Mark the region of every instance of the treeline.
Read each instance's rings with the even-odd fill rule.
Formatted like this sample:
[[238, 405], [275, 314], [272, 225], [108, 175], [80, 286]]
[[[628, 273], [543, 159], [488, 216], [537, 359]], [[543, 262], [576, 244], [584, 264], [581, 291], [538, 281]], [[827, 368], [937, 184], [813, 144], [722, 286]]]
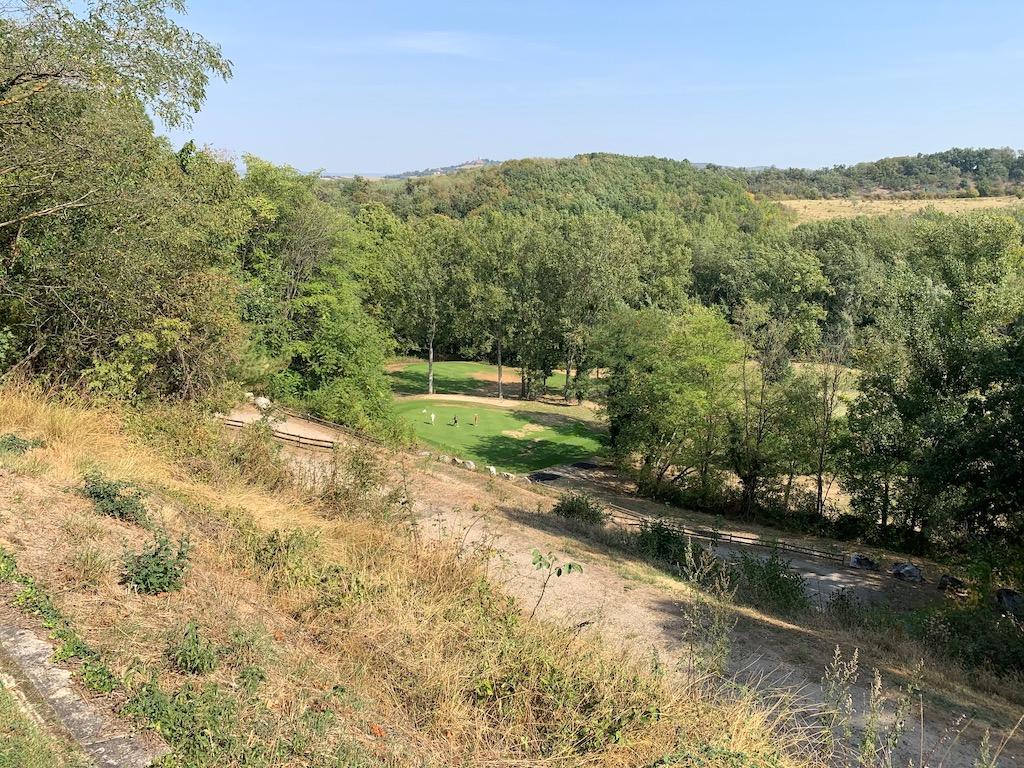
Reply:
[[943, 197], [984, 197], [1024, 193], [1024, 152], [1008, 148], [954, 148], [943, 152], [884, 158], [880, 160], [821, 169], [779, 168], [774, 167], [754, 170], [708, 166], [709, 171], [722, 173], [740, 181], [754, 194], [773, 199], [866, 197], [901, 197], [920, 198]]

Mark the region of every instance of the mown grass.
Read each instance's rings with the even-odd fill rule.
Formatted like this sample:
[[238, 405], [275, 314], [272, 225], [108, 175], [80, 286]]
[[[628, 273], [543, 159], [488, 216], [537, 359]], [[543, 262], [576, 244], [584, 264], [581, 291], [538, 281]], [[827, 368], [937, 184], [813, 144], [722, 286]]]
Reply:
[[[48, 590], [61, 614], [119, 680], [124, 713], [159, 731], [174, 749], [167, 766], [478, 766], [650, 766], [669, 755], [713, 749], [748, 756], [751, 764], [804, 765], [782, 725], [786, 713], [708, 685], [669, 686], [656, 666], [557, 624], [528, 620], [515, 602], [486, 578], [488, 552], [464, 548], [459, 540], [425, 543], [403, 520], [402, 502], [370, 503], [381, 486], [352, 475], [374, 467], [341, 461], [337, 473], [320, 474], [343, 488], [371, 488], [362, 504], [351, 492], [302, 488], [282, 478], [283, 458], [264, 436], [243, 434], [253, 466], [229, 442], [203, 429], [174, 428], [170, 410], [136, 418], [134, 430], [161, 447], [162, 454], [131, 436], [118, 415], [57, 404], [26, 392], [0, 391], [0, 429], [46, 442], [26, 456], [4, 457], [0, 479], [0, 541], [39, 590]], [[173, 537], [188, 532], [192, 545], [182, 590], [152, 597], [118, 582], [117, 553], [142, 549], [148, 534], [137, 525], [100, 513], [75, 490], [89, 469], [147, 490], [147, 511]], [[82, 555], [86, 551], [106, 553], [108, 561]]]
[[[436, 361], [434, 365], [434, 391], [440, 394], [458, 394], [489, 395], [497, 393], [497, 366], [473, 361]], [[428, 364], [424, 362], [412, 362], [397, 370], [388, 373], [395, 392], [402, 394], [427, 394], [428, 374]], [[518, 369], [506, 366], [503, 370], [505, 396], [517, 396], [520, 385], [520, 374]], [[556, 372], [547, 378], [545, 385], [550, 391], [561, 391], [564, 384], [564, 373]]]
[[[396, 405], [396, 413], [411, 424], [417, 438], [450, 454], [508, 471], [522, 473], [586, 458], [603, 452], [602, 437], [590, 423], [557, 414], [544, 414], [517, 408], [490, 407], [478, 404], [425, 399], [399, 401]], [[431, 424], [430, 413], [437, 417]], [[459, 420], [456, 426], [453, 421], [456, 416]]]

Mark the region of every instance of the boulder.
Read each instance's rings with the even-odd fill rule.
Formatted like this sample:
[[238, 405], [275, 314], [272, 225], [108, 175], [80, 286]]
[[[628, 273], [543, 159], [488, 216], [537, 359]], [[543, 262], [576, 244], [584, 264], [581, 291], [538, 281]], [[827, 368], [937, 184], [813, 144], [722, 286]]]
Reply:
[[502, 472], [501, 477], [507, 480], [512, 481], [516, 480], [516, 476], [514, 474], [507, 472]]
[[456, 457], [453, 459], [453, 463], [460, 466], [464, 464], [464, 461], [460, 458]]
[[962, 580], [949, 574], [943, 574], [940, 578], [937, 585], [939, 590], [952, 592], [956, 594], [961, 594], [966, 592], [966, 583]]
[[250, 392], [246, 392], [244, 395], [245, 401], [248, 403], [253, 403], [255, 399], [254, 393]]
[[1006, 615], [1024, 619], [1024, 595], [1012, 589], [1004, 588], [996, 590], [995, 597], [997, 607]]
[[442, 463], [450, 463], [451, 459], [448, 455], [443, 454], [438, 457], [438, 461]]
[[466, 460], [463, 465], [468, 469], [472, 471], [476, 470], [476, 463], [470, 460]]
[[850, 556], [850, 566], [853, 568], [870, 570], [875, 571], [879, 570], [879, 564], [867, 555], [860, 553], [852, 553]]
[[493, 476], [497, 476], [497, 468], [491, 465], [488, 465], [486, 468], [489, 475]]
[[910, 582], [918, 583], [924, 580], [921, 568], [909, 562], [896, 562], [887, 572], [898, 579]]
[[253, 403], [260, 411], [264, 412], [268, 411], [272, 407], [272, 403], [270, 399], [264, 396], [259, 396], [254, 398]]

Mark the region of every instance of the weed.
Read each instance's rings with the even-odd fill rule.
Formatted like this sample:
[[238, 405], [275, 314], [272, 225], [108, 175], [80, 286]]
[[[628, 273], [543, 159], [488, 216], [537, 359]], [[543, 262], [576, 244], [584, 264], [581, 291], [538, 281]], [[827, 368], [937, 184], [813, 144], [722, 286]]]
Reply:
[[589, 494], [582, 492], [567, 492], [561, 494], [552, 509], [553, 513], [569, 519], [576, 520], [588, 524], [599, 525], [604, 523], [609, 515], [599, 501]]
[[0, 436], [0, 454], [6, 453], [17, 454], [24, 454], [30, 450], [44, 445], [43, 441], [26, 439], [11, 433], [6, 433]]
[[143, 501], [145, 494], [141, 489], [127, 482], [108, 479], [100, 471], [92, 470], [85, 475], [82, 493], [93, 502], [98, 512], [122, 521], [145, 525], [149, 521]]
[[199, 675], [207, 674], [213, 671], [218, 663], [218, 650], [214, 644], [201, 636], [198, 624], [192, 619], [186, 625], [183, 631], [169, 643], [167, 651], [168, 658], [177, 669], [183, 673]]
[[786, 614], [794, 614], [808, 609], [810, 605], [805, 588], [805, 578], [793, 569], [789, 561], [784, 560], [777, 551], [773, 550], [767, 559], [744, 553], [735, 562], [735, 571], [737, 579], [737, 593], [742, 601], [759, 608]]
[[183, 585], [184, 574], [187, 567], [189, 547], [187, 539], [183, 537], [179, 540], [176, 550], [166, 534], [161, 532], [155, 534], [151, 544], [138, 553], [127, 553], [124, 559], [124, 565], [121, 575], [121, 583], [134, 586], [142, 594], [152, 595], [179, 590]]
[[578, 572], [582, 573], [583, 569], [582, 565], [572, 562], [561, 564], [558, 558], [552, 553], [543, 554], [540, 550], [535, 548], [532, 552], [532, 563], [535, 570], [545, 572], [539, 596], [530, 615], [530, 619], [532, 620], [545, 594], [549, 583], [551, 579]]

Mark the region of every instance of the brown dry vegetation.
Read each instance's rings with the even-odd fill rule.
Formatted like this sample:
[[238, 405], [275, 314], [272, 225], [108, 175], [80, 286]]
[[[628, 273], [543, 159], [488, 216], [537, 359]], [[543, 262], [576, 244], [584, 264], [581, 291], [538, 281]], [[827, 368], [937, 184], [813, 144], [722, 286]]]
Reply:
[[1024, 205], [1024, 200], [1016, 196], [999, 196], [995, 197], [965, 198], [903, 199], [798, 199], [778, 201], [781, 206], [795, 213], [797, 224], [835, 218], [850, 218], [860, 216], [877, 216], [895, 214], [908, 214], [932, 208], [944, 213], [960, 213], [995, 208], [1008, 208]]
[[[167, 693], [181, 718], [157, 721], [176, 751], [175, 765], [460, 765], [631, 766], [651, 764], [665, 754], [708, 745], [744, 753], [758, 766], [779, 753], [782, 765], [806, 764], [791, 752], [805, 735], [782, 727], [786, 713], [746, 697], [728, 697], [706, 685], [669, 686], [656, 668], [602, 642], [551, 623], [525, 620], [516, 603], [485, 578], [486, 552], [453, 539], [425, 542], [401, 518], [400, 496], [382, 496], [375, 481], [364, 482], [372, 463], [347, 461], [327, 494], [315, 495], [292, 485], [272, 450], [257, 432], [247, 433], [241, 447], [228, 444], [196, 415], [156, 413], [128, 430], [118, 415], [53, 402], [9, 387], [0, 393], [0, 430], [44, 441], [42, 448], [0, 458], [0, 547], [13, 554], [22, 572], [34, 577], [76, 629], [123, 681], [123, 689], [111, 698], [138, 713]], [[139, 549], [151, 536], [139, 526], [102, 516], [77, 491], [84, 472], [94, 468], [147, 489], [149, 514], [174, 537], [186, 533], [194, 546], [183, 590], [155, 596], [143, 596], [119, 583], [121, 552]], [[166, 649], [190, 620], [217, 649], [219, 665], [206, 675], [185, 675], [171, 663]], [[131, 435], [147, 432], [147, 443]]]

